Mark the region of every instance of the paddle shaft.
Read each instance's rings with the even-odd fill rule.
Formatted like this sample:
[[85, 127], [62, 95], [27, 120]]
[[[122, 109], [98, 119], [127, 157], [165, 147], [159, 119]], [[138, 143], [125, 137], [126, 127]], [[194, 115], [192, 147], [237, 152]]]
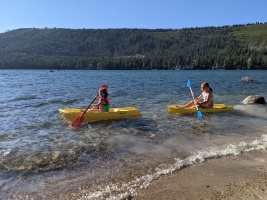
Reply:
[[202, 118], [202, 114], [200, 110], [198, 108], [197, 103], [194, 97], [193, 91], [192, 91], [191, 87], [190, 78], [187, 83], [187, 85], [190, 89], [190, 90], [193, 100], [194, 103], [197, 111], [197, 114], [198, 118]]
[[190, 88], [191, 94], [196, 108], [198, 112], [198, 109], [199, 111], [197, 104], [196, 100], [195, 100], [193, 92], [191, 88], [190, 86]]
[[86, 109], [81, 116], [83, 116], [87, 111], [96, 99], [96, 96]]

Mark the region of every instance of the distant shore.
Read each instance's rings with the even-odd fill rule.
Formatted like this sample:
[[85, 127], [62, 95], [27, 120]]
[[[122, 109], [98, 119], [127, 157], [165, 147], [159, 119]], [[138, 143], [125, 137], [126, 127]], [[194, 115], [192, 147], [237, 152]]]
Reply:
[[253, 24], [238, 24], [231, 26], [227, 26], [217, 27], [213, 26], [194, 28], [193, 27], [180, 29], [164, 29], [160, 28], [154, 29], [121, 28], [97, 29], [39, 28], [21, 28], [3, 33], [0, 33], [0, 69], [8, 68], [11, 69], [48, 69], [72, 70], [76, 69], [93, 70], [148, 70], [152, 69], [163, 70], [188, 70], [193, 69], [197, 70], [228, 69], [234, 70], [249, 69], [267, 69], [266, 49], [267, 37], [267, 23], [257, 23]]
[[235, 156], [234, 155], [230, 156], [207, 160], [206, 162], [193, 165], [178, 171], [170, 175], [162, 176], [158, 180], [153, 181], [149, 187], [138, 192], [140, 195], [134, 198], [136, 200], [170, 200], [168, 199], [177, 200], [182, 200], [186, 199], [190, 200], [219, 199], [230, 199], [234, 200], [257, 199], [267, 199], [267, 150], [262, 150], [260, 151], [254, 151], [248, 152]]

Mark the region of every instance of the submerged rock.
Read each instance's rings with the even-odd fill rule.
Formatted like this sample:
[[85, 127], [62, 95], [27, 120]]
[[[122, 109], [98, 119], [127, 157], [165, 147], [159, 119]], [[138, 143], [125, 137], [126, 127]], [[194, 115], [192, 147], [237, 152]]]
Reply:
[[264, 98], [265, 97], [263, 97], [259, 95], [251, 95], [247, 97], [240, 103], [247, 104], [266, 104], [266, 102]]
[[253, 79], [249, 77], [243, 77], [242, 80], [242, 82], [253, 82]]

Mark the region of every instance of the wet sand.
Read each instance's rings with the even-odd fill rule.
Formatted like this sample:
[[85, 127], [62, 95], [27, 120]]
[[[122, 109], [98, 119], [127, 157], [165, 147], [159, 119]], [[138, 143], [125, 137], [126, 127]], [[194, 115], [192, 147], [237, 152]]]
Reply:
[[162, 176], [156, 180], [152, 181], [151, 185], [147, 189], [143, 189], [138, 192], [139, 196], [135, 197], [134, 200], [192, 200], [196, 199], [198, 200], [211, 199], [226, 200], [224, 199], [239, 200], [262, 199], [267, 200], [267, 150], [262, 150], [260, 151], [256, 151], [246, 152], [236, 156], [230, 156], [207, 160], [203, 163], [195, 164], [168, 175]]

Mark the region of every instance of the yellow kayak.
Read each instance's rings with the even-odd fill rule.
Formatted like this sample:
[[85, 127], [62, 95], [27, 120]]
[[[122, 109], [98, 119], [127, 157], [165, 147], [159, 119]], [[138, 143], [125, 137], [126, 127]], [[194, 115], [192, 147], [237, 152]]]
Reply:
[[[84, 115], [84, 121], [91, 122], [95, 121], [112, 120], [122, 119], [125, 118], [142, 116], [142, 115], [138, 109], [134, 107], [125, 107], [123, 108], [111, 108], [110, 107], [109, 112], [94, 111], [88, 110]], [[79, 116], [84, 112], [79, 109], [71, 108], [62, 108], [64, 109], [59, 109], [59, 111], [63, 117], [69, 120], [73, 120]]]
[[[200, 108], [199, 110], [204, 113], [210, 113], [221, 112], [230, 111], [234, 110], [233, 106], [228, 106], [224, 104], [214, 104], [213, 108]], [[173, 113], [186, 114], [192, 113], [196, 113], [197, 111], [195, 107], [185, 108], [183, 106], [179, 105], [168, 105], [168, 108], [169, 112]]]

